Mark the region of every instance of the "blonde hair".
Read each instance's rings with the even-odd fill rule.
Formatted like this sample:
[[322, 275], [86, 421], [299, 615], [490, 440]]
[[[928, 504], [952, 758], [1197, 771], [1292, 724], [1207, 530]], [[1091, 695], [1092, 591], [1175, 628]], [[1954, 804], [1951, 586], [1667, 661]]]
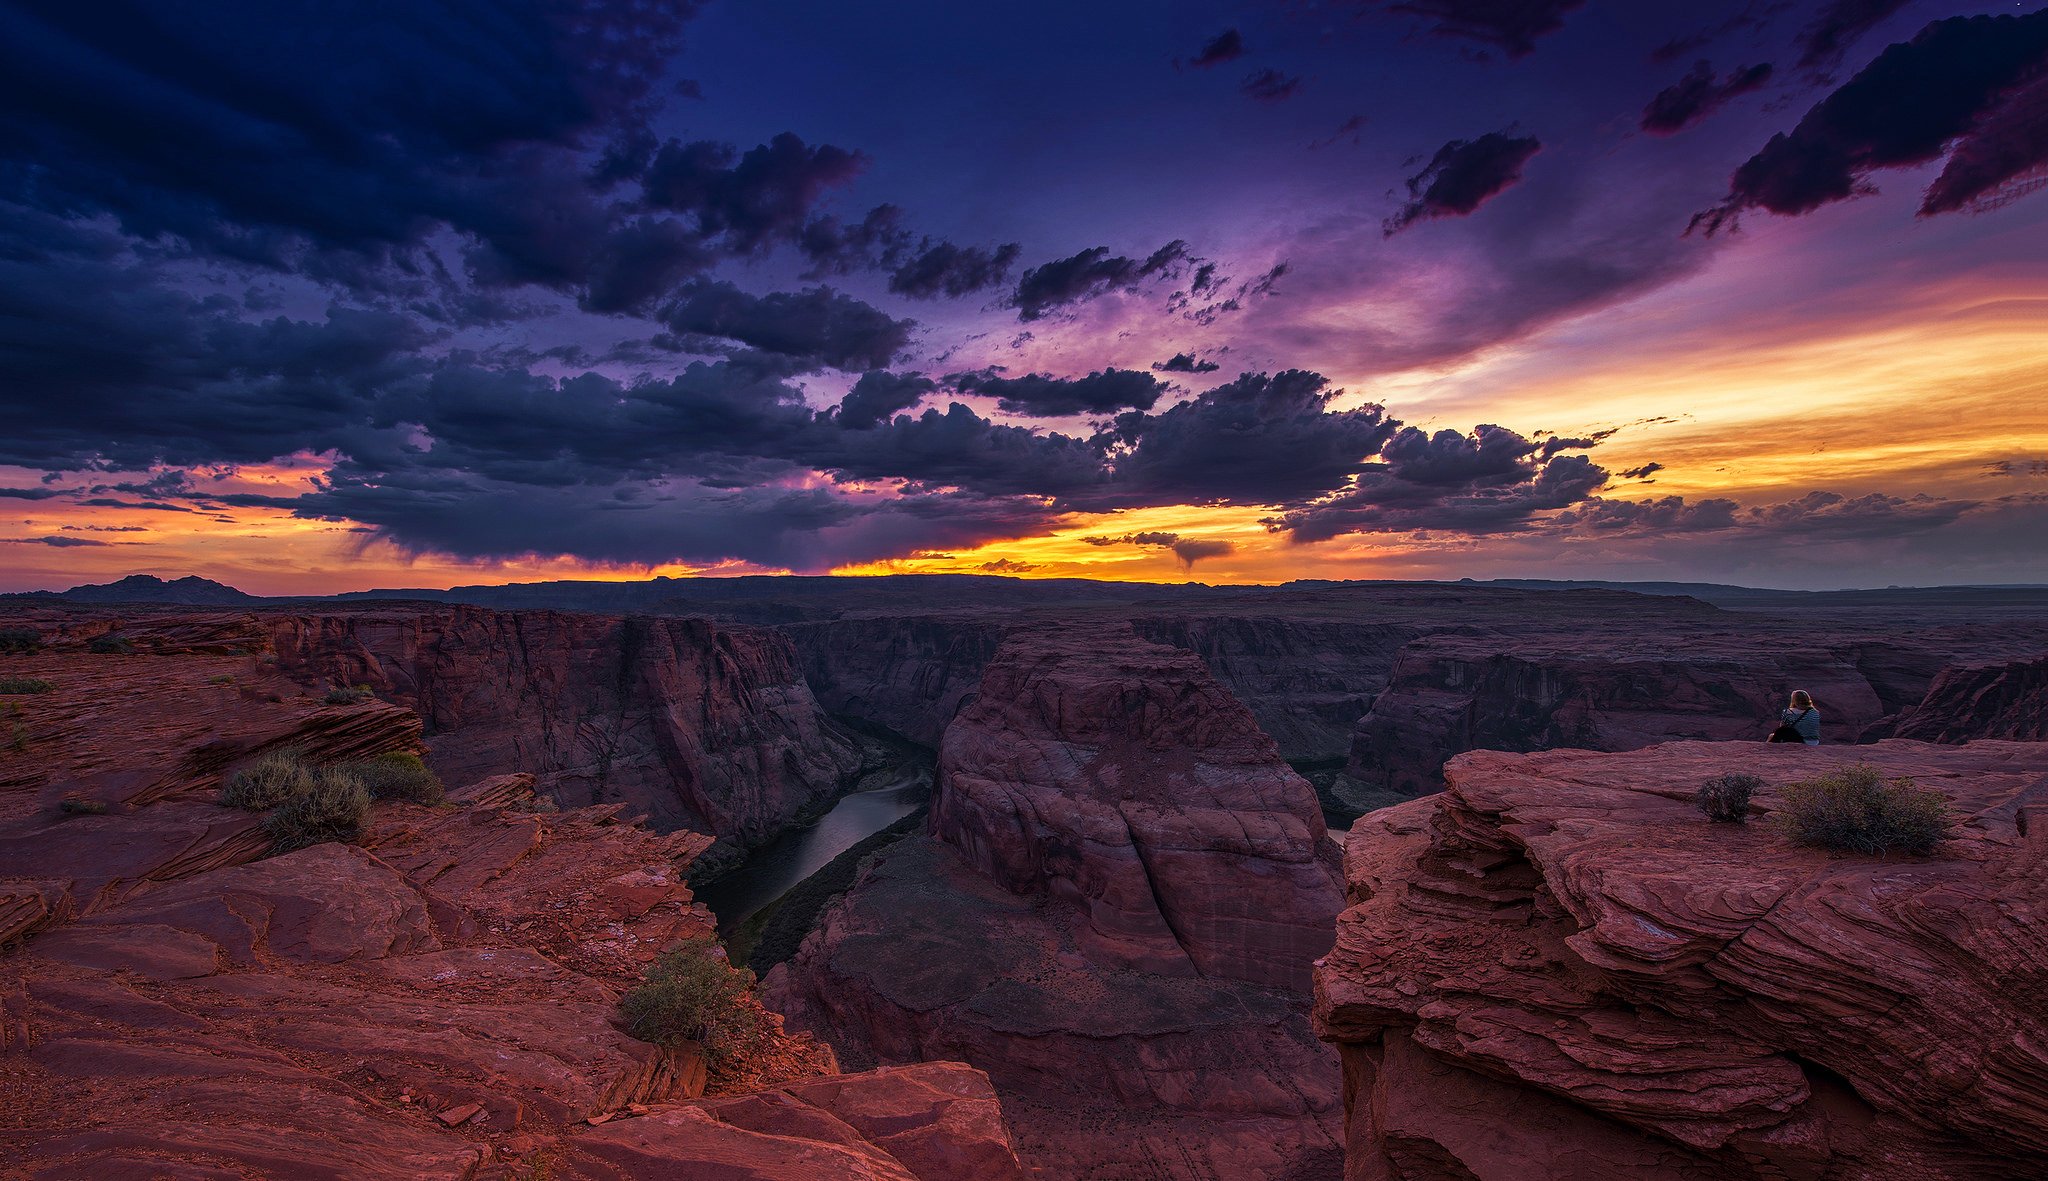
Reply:
[[1800, 709], [1814, 709], [1813, 700], [1809, 693], [1803, 690], [1795, 690], [1791, 695], [1791, 706]]

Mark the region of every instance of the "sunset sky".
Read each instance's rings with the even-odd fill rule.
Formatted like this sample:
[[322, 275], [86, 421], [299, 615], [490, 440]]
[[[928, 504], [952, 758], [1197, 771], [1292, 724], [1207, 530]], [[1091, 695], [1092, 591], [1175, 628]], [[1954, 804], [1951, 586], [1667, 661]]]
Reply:
[[2048, 582], [2048, 191], [2048, 7], [1838, 0], [1671, 5], [1602, 0], [1312, 0], [1009, 4], [795, 1], [0, 4], [0, 590], [56, 588], [138, 572], [208, 576], [258, 594], [659, 574], [953, 572], [1224, 582], [1325, 578], [1626, 578], [1812, 587]]

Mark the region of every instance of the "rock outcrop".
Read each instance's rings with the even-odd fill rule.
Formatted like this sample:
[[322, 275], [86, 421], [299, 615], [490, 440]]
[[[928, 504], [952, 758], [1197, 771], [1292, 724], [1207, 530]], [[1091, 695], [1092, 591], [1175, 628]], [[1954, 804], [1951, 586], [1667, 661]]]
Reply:
[[[1379, 811], [1351, 831], [1346, 858], [1349, 904], [1315, 983], [1318, 1028], [1343, 1050], [1349, 1179], [1859, 1181], [1902, 1178], [2007, 1180], [2038, 1176], [2048, 1131], [2048, 747], [1999, 741], [1947, 748], [1895, 740], [1850, 750], [1681, 741], [1624, 754], [1472, 752], [1450, 761], [1442, 794]], [[1959, 825], [1934, 857], [1874, 859], [1792, 846], [1767, 821], [1779, 797], [1764, 791], [1749, 825], [1710, 824], [1690, 804], [1695, 787], [1718, 773], [1752, 772], [1776, 786], [1825, 768], [1862, 760], [1944, 792]]]
[[1892, 731], [1897, 737], [1939, 742], [1960, 742], [1982, 737], [2030, 741], [2048, 741], [2048, 658], [1946, 668], [1934, 681], [1922, 700], [1900, 718]]
[[826, 1046], [774, 1032], [765, 1047], [713, 1074], [690, 1043], [666, 1050], [629, 1038], [616, 1026], [617, 1000], [661, 949], [713, 929], [685, 874], [713, 838], [686, 830], [660, 834], [623, 820], [624, 802], [557, 811], [534, 797], [531, 774], [499, 775], [451, 790], [447, 806], [377, 803], [358, 845], [326, 843], [275, 856], [254, 815], [216, 804], [221, 777], [261, 753], [291, 747], [317, 763], [418, 746], [420, 718], [384, 701], [325, 706], [210, 622], [160, 620], [147, 656], [82, 652], [55, 626], [56, 650], [5, 661], [0, 672], [48, 680], [50, 690], [5, 701], [17, 738], [0, 752], [0, 1035], [0, 1172], [10, 1178], [278, 1176], [345, 1179], [571, 1177], [864, 1177], [945, 1181], [963, 1175], [1022, 1181], [987, 1077], [955, 1062], [840, 1076]]
[[1048, 1177], [1264, 1178], [1336, 1175], [1336, 1064], [1309, 1034], [1304, 1005], [1309, 962], [1327, 946], [1338, 899], [1334, 854], [1311, 789], [1282, 763], [1272, 742], [1192, 654], [1140, 641], [1126, 626], [1017, 631], [1004, 644], [943, 740], [930, 836], [908, 838], [877, 855], [796, 956], [769, 976], [769, 999], [798, 1025], [830, 1038], [848, 1061], [893, 1063], [956, 1057], [990, 1072], [1028, 1163]]
[[277, 617], [266, 621], [281, 670], [310, 682], [369, 686], [380, 698], [412, 708], [426, 721], [430, 763], [452, 782], [510, 770], [536, 773], [542, 790], [567, 806], [620, 801], [648, 814], [657, 828], [687, 827], [753, 846], [833, 799], [861, 760], [856, 745], [829, 723], [806, 686], [787, 639], [771, 631], [682, 619], [621, 619], [542, 611], [509, 613], [471, 607], [381, 608]]

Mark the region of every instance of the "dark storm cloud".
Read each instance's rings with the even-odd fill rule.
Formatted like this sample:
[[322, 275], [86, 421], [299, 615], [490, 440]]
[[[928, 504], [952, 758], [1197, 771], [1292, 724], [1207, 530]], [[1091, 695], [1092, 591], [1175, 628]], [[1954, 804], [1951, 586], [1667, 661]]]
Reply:
[[1200, 51], [1188, 64], [1198, 68], [1206, 68], [1236, 60], [1246, 53], [1245, 43], [1239, 30], [1232, 28], [1218, 35], [1205, 44]]
[[1125, 545], [1166, 548], [1172, 552], [1184, 570], [1190, 570], [1197, 561], [1224, 556], [1235, 552], [1235, 545], [1227, 540], [1188, 538], [1172, 532], [1147, 531], [1115, 536], [1089, 536], [1081, 539], [1088, 544], [1100, 547]]
[[1165, 362], [1153, 362], [1151, 366], [1155, 371], [1193, 374], [1214, 372], [1220, 369], [1220, 365], [1212, 361], [1197, 359], [1194, 355], [1187, 353], [1176, 353]]
[[1634, 480], [1646, 480], [1655, 473], [1664, 470], [1664, 464], [1652, 462], [1637, 467], [1625, 470], [1619, 473], [1622, 478]]
[[1739, 67], [1718, 81], [1709, 62], [1699, 61], [1683, 79], [1657, 94], [1644, 109], [1640, 121], [1641, 129], [1654, 134], [1671, 135], [1700, 121], [1733, 99], [1761, 88], [1771, 77], [1774, 68], [1768, 63]]
[[1539, 140], [1532, 136], [1514, 136], [1495, 131], [1473, 140], [1453, 140], [1438, 150], [1427, 166], [1406, 182], [1412, 199], [1382, 226], [1388, 237], [1421, 220], [1471, 214], [1487, 201], [1521, 179], [1523, 166], [1542, 148]]
[[1467, 435], [1445, 430], [1430, 435], [1411, 426], [1390, 437], [1376, 462], [1364, 466], [1351, 485], [1340, 493], [1267, 520], [1268, 528], [1287, 531], [1295, 542], [1317, 542], [1348, 533], [1451, 531], [1468, 534], [1517, 532], [1531, 528], [1539, 516], [1583, 501], [1606, 482], [1609, 474], [1582, 455], [1557, 453], [1507, 428], [1484, 424]]
[[1028, 374], [1011, 379], [988, 371], [949, 374], [948, 382], [960, 392], [995, 397], [1001, 410], [1012, 414], [1047, 417], [1086, 414], [1109, 414], [1128, 409], [1149, 410], [1169, 387], [1148, 373], [1110, 368], [1072, 379], [1060, 379], [1047, 374]]
[[1107, 247], [1093, 247], [1025, 271], [1012, 299], [1019, 310], [1019, 319], [1027, 321], [1038, 319], [1055, 309], [1114, 291], [1129, 291], [1145, 280], [1163, 272], [1188, 258], [1187, 243], [1177, 240], [1163, 246], [1143, 260], [1111, 254]]
[[323, 322], [241, 319], [239, 309], [160, 286], [135, 269], [74, 255], [32, 260], [0, 259], [0, 370], [21, 395], [10, 400], [7, 430], [0, 432], [0, 462], [51, 470], [77, 468], [103, 460], [125, 470], [217, 462], [258, 462], [294, 452], [330, 448], [349, 429], [371, 418], [381, 398], [417, 379], [426, 366], [417, 353], [432, 337], [408, 318], [389, 312], [333, 308]]
[[908, 345], [914, 321], [895, 319], [868, 304], [825, 287], [757, 296], [743, 291], [730, 281], [697, 279], [678, 289], [673, 300], [661, 308], [657, 317], [675, 332], [731, 339], [764, 351], [799, 358], [814, 358], [833, 367], [856, 370], [881, 369]]
[[53, 487], [37, 488], [0, 487], [0, 499], [18, 499], [36, 501], [51, 499], [69, 494], [73, 490]]
[[875, 206], [859, 223], [847, 224], [827, 214], [810, 220], [797, 237], [797, 246], [813, 263], [812, 277], [868, 268], [888, 272], [890, 292], [916, 299], [957, 298], [1004, 283], [1022, 248], [1015, 242], [992, 247], [963, 246], [940, 239], [916, 236], [903, 226], [902, 210], [890, 205]]
[[2006, 199], [2048, 163], [2048, 137], [2039, 134], [2040, 120], [2048, 115], [2048, 88], [2040, 77], [2048, 65], [2048, 10], [2025, 16], [1961, 17], [1931, 23], [1910, 41], [1891, 45], [1857, 75], [1812, 108], [1789, 133], [1780, 133], [1734, 172], [1726, 200], [1693, 218], [1693, 227], [1712, 233], [1733, 224], [1743, 211], [1760, 208], [1778, 214], [1801, 214], [1869, 190], [1869, 175], [1877, 170], [1923, 165], [1949, 154], [1948, 166], [1925, 193], [1920, 214], [1930, 215]]
[[1808, 70], [1823, 69], [1838, 63], [1853, 42], [1888, 17], [1906, 6], [1909, 0], [1831, 0], [1798, 35], [1794, 46], [1800, 50], [1799, 68]]
[[937, 388], [936, 383], [920, 374], [897, 374], [878, 369], [864, 374], [840, 402], [837, 413], [838, 425], [848, 429], [863, 430], [892, 419], [898, 413], [911, 408]]
[[1827, 491], [1816, 491], [1791, 501], [1740, 508], [1733, 500], [1718, 498], [1690, 502], [1676, 495], [1631, 502], [1595, 498], [1557, 515], [1549, 524], [1562, 532], [1592, 535], [1663, 535], [1728, 532], [1737, 534], [1820, 541], [1881, 540], [1941, 528], [1985, 507], [1984, 502], [1919, 495], [1903, 498], [1875, 492], [1854, 498]]
[[948, 242], [931, 242], [923, 245], [889, 273], [889, 291], [915, 298], [958, 297], [1001, 284], [1007, 277], [1021, 251], [1020, 244], [1010, 243], [994, 248], [964, 247]]
[[1276, 69], [1268, 67], [1256, 71], [1246, 77], [1240, 85], [1240, 91], [1247, 97], [1264, 102], [1276, 102], [1288, 98], [1298, 90], [1302, 81], [1300, 77], [1287, 75]]
[[1338, 392], [1319, 374], [1292, 369], [1275, 374], [1248, 374], [1154, 415], [1136, 411], [1119, 417], [1098, 442], [1116, 450], [1113, 483], [1095, 495], [1097, 502], [1120, 507], [1166, 504], [1280, 504], [1302, 501], [1342, 486], [1391, 435], [1395, 426], [1377, 404], [1337, 411], [1329, 405]]
[[339, 14], [316, 7], [220, 1], [192, 6], [43, 6], [0, 10], [0, 103], [10, 114], [0, 138], [0, 192], [63, 213], [105, 211], [144, 238], [171, 234], [233, 256], [276, 259], [292, 237], [363, 252], [410, 244], [433, 223], [447, 222], [495, 243], [537, 234], [531, 207], [503, 204], [505, 184], [533, 149], [569, 147], [636, 110], [674, 51], [694, 4], [631, 6], [563, 3], [537, 7], [465, 2], [374, 3]]
[[639, 178], [643, 200], [649, 207], [693, 215], [702, 234], [723, 237], [734, 251], [748, 254], [777, 241], [795, 241], [811, 218], [815, 204], [827, 189], [850, 182], [866, 164], [864, 156], [829, 144], [809, 145], [793, 133], [786, 132], [740, 155], [732, 145], [709, 141], [669, 141], [658, 149]]
[[1563, 28], [1563, 17], [1583, 5], [1584, 0], [1399, 0], [1386, 6], [1390, 11], [1424, 18], [1432, 35], [1479, 41], [1497, 48], [1511, 59], [1523, 57], [1534, 51], [1537, 39]]

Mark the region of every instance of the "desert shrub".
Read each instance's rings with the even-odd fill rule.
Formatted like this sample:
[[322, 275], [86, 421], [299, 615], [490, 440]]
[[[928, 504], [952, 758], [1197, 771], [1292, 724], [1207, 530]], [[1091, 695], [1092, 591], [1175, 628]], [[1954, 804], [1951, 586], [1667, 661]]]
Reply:
[[1765, 785], [1757, 776], [1737, 773], [1721, 775], [1707, 781], [1695, 794], [1695, 803], [1709, 819], [1718, 822], [1741, 823], [1748, 816], [1752, 796]]
[[8, 748], [18, 753], [26, 751], [28, 747], [28, 732], [24, 726], [16, 722], [11, 724], [7, 742]]
[[374, 799], [401, 800], [430, 805], [439, 804], [446, 798], [442, 782], [423, 762], [418, 755], [408, 752], [389, 752], [375, 757], [343, 765], [346, 770], [356, 775]]
[[45, 679], [30, 677], [0, 677], [0, 695], [14, 695], [50, 693], [55, 687], [53, 683]]
[[238, 679], [233, 674], [222, 674], [208, 678], [207, 684], [221, 686], [234, 685]]
[[271, 808], [311, 789], [314, 773], [297, 751], [285, 750], [270, 753], [232, 775], [223, 788], [220, 802], [227, 806], [255, 810]]
[[373, 695], [365, 685], [354, 687], [337, 687], [330, 689], [323, 699], [326, 705], [353, 705], [369, 700]]
[[1947, 837], [1949, 825], [1946, 800], [1942, 793], [1919, 787], [1909, 776], [1886, 780], [1877, 768], [1861, 763], [1784, 787], [1776, 819], [1791, 838], [1802, 844], [1875, 855], [1896, 851], [1917, 855], [1929, 854]]
[[726, 1066], [757, 1047], [770, 1035], [765, 1012], [744, 1002], [754, 974], [730, 965], [714, 936], [700, 934], [665, 951], [646, 970], [643, 982], [620, 998], [620, 1013], [630, 1037], [657, 1045], [674, 1046], [691, 1039], [701, 1044], [709, 1066]]
[[59, 801], [59, 808], [62, 813], [74, 815], [103, 815], [109, 811], [106, 802], [88, 798], [75, 796], [66, 796]]
[[113, 635], [103, 635], [90, 640], [87, 646], [90, 653], [97, 654], [132, 654], [135, 650], [134, 644], [126, 638]]
[[372, 804], [369, 793], [357, 776], [339, 767], [327, 767], [313, 773], [309, 788], [284, 800], [263, 820], [275, 852], [281, 853], [329, 841], [352, 841], [358, 836]]
[[32, 654], [42, 650], [42, 635], [37, 628], [25, 626], [8, 626], [0, 629], [0, 653]]

